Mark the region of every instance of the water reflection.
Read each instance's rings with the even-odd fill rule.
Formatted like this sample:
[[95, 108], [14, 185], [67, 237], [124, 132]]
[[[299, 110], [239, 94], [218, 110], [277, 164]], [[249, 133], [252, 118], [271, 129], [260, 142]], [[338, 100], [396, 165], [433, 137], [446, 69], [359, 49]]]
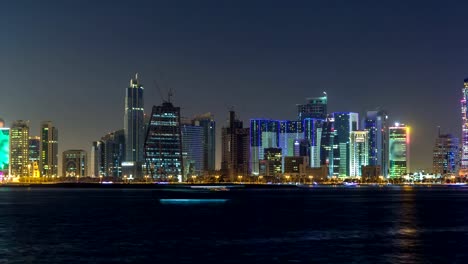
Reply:
[[423, 263], [423, 258], [418, 252], [418, 247], [420, 243], [420, 238], [419, 221], [416, 210], [415, 192], [413, 188], [403, 188], [404, 192], [400, 193], [400, 202], [395, 205], [395, 218], [393, 232], [391, 232], [393, 237], [392, 241], [393, 249], [397, 252], [392, 252], [390, 259], [390, 263]]

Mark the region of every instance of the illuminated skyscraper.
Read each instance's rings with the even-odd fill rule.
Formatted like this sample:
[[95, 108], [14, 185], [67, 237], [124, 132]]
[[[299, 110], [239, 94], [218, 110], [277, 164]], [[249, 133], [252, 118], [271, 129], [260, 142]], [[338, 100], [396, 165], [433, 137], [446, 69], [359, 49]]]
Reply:
[[386, 177], [388, 174], [388, 153], [389, 155], [388, 146], [388, 114], [384, 111], [368, 111], [365, 119], [364, 120], [363, 129], [369, 132], [369, 158], [368, 165], [375, 166], [380, 166], [382, 174]]
[[275, 120], [257, 119], [252, 119], [250, 122], [250, 170], [253, 175], [259, 175], [260, 167], [260, 160], [263, 160], [265, 155], [264, 150], [268, 148], [279, 148], [279, 121]]
[[24, 176], [28, 176], [29, 172], [28, 168], [29, 162], [29, 121], [19, 120], [13, 122], [10, 132], [10, 163], [11, 169], [10, 174], [15, 177]]
[[343, 177], [350, 176], [351, 170], [350, 158], [351, 160], [350, 151], [350, 135], [352, 131], [356, 131], [359, 129], [358, 124], [359, 116], [358, 118], [358, 113], [346, 112], [337, 112], [333, 114], [333, 128], [334, 134], [333, 145], [337, 145], [337, 149], [333, 147], [334, 152], [333, 157], [333, 175], [336, 176]]
[[40, 141], [41, 143], [40, 137], [35, 136], [29, 138], [29, 161], [32, 165], [33, 162], [35, 162], [39, 163], [40, 153]]
[[102, 175], [108, 177], [116, 177], [121, 178], [125, 176], [129, 178], [135, 178], [134, 169], [138, 169], [133, 164], [133, 162], [128, 162], [131, 164], [129, 169], [125, 171], [126, 162], [123, 161], [125, 151], [124, 144], [125, 141], [124, 130], [118, 130], [113, 132], [109, 133], [102, 137], [100, 141], [96, 142], [96, 154], [100, 154], [102, 156], [97, 158], [98, 160], [97, 167], [99, 175]]
[[[325, 120], [326, 119], [307, 118], [303, 120], [304, 139], [308, 144], [309, 152], [308, 150], [310, 167], [321, 167], [320, 155], [320, 151], [322, 135], [322, 131]], [[304, 144], [304, 141], [300, 142]]]
[[249, 128], [243, 128], [243, 122], [237, 119], [234, 111], [230, 111], [229, 114], [228, 126], [222, 128], [222, 159], [221, 168], [224, 173], [228, 176], [230, 181], [236, 181], [238, 176], [249, 176], [249, 152], [250, 144], [249, 140], [250, 130]]
[[467, 110], [468, 92], [468, 78], [464, 80], [464, 86], [462, 90], [463, 96], [461, 101], [462, 123], [461, 154], [461, 169], [465, 171], [466, 173], [468, 170], [468, 114]]
[[195, 126], [190, 124], [184, 124], [181, 126], [182, 140], [182, 144], [184, 167], [184, 172], [183, 174], [186, 179], [189, 176], [197, 175], [201, 175], [204, 169], [204, 128], [199, 126]]
[[54, 127], [50, 121], [46, 121], [41, 123], [40, 130], [40, 136], [41, 140], [40, 149], [40, 169], [42, 177], [58, 177], [58, 131], [56, 127]]
[[325, 92], [323, 97], [319, 97], [307, 98], [307, 102], [308, 103], [304, 104], [297, 105], [298, 111], [298, 119], [302, 121], [306, 118], [325, 119], [327, 116], [327, 96]]
[[433, 153], [433, 173], [441, 175], [448, 174], [455, 174], [458, 168], [459, 152], [459, 142], [458, 138], [454, 137], [450, 134], [439, 134], [436, 140]]
[[0, 179], [5, 176], [9, 175], [9, 164], [10, 158], [9, 160], [10, 150], [10, 129], [8, 128], [0, 128]]
[[400, 124], [396, 123], [394, 127], [389, 127], [389, 177], [399, 177], [406, 174], [410, 172], [409, 149], [410, 151], [410, 127]]
[[86, 151], [82, 150], [68, 150], [63, 152], [62, 157], [62, 177], [84, 177], [88, 176], [87, 171], [87, 158]]
[[362, 166], [367, 166], [369, 159], [368, 154], [369, 156], [369, 141], [368, 137], [369, 133], [368, 131], [352, 131], [350, 134], [350, 176], [362, 176]]
[[182, 177], [184, 172], [182, 150], [182, 137], [181, 128], [180, 107], [174, 107], [172, 103], [166, 100], [161, 106], [153, 106], [144, 147], [145, 151], [145, 158], [147, 174], [155, 179], [162, 180], [177, 179], [180, 181], [186, 181]]
[[207, 113], [202, 115], [196, 116], [192, 121], [192, 125], [204, 128], [203, 129], [203, 138], [202, 142], [203, 152], [203, 163], [202, 170], [207, 171], [212, 171], [216, 170], [216, 123], [212, 114], [211, 113]]
[[138, 78], [138, 74], [136, 74], [134, 79], [130, 79], [130, 86], [126, 89], [125, 104], [124, 130], [125, 136], [125, 144], [126, 148], [125, 157], [126, 164], [132, 164], [128, 168], [127, 174], [129, 173], [133, 175], [133, 177], [140, 177], [142, 164], [144, 160], [143, 155], [144, 151], [143, 148], [145, 136], [144, 114], [143, 87], [140, 83]]

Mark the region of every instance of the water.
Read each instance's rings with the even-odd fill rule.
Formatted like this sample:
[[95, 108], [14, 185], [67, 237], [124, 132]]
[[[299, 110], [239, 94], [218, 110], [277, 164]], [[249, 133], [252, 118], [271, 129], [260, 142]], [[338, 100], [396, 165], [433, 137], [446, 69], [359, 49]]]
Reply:
[[94, 189], [20, 189], [0, 188], [0, 263], [222, 263], [468, 263], [468, 188], [400, 188], [359, 187], [355, 188], [314, 188], [305, 192], [285, 191], [245, 191], [243, 198], [226, 203], [202, 204], [177, 204], [159, 205], [155, 198], [155, 191], [123, 189], [104, 190]]

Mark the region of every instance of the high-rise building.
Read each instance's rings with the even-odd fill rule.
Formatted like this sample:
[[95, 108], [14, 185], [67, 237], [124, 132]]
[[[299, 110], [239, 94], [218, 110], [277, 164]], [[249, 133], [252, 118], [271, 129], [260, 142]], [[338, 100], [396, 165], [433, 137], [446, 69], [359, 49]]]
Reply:
[[410, 148], [410, 127], [406, 126], [402, 124], [396, 123], [395, 125], [389, 128], [389, 177], [399, 177], [407, 174], [410, 170], [409, 152]]
[[10, 130], [11, 129], [2, 127], [1, 129], [0, 127], [0, 178], [9, 175], [9, 171], [10, 165], [9, 166], [10, 158], [9, 160], [10, 150]]
[[15, 176], [13, 177], [28, 176], [29, 174], [30, 167], [29, 158], [29, 121], [19, 120], [13, 122], [10, 131], [10, 175]]
[[464, 171], [468, 171], [468, 113], [467, 109], [468, 93], [468, 78], [464, 80], [464, 86], [462, 90], [463, 96], [461, 102], [462, 123], [461, 154], [461, 169]]
[[167, 101], [160, 106], [153, 106], [144, 147], [145, 151], [145, 157], [147, 174], [151, 177], [158, 180], [170, 180], [177, 179], [180, 181], [186, 181], [182, 177], [184, 172], [182, 150], [182, 139], [181, 126], [180, 107], [175, 107], [171, 102]]
[[441, 175], [449, 174], [453, 174], [457, 172], [458, 166], [459, 143], [459, 139], [450, 134], [440, 134], [440, 132], [436, 140], [433, 152], [433, 173]]
[[260, 169], [260, 161], [263, 160], [265, 155], [264, 150], [268, 148], [279, 148], [279, 121], [275, 120], [257, 119], [251, 119], [250, 122], [250, 170], [253, 175], [259, 175]]
[[35, 136], [29, 138], [29, 163], [31, 163], [35, 162], [39, 163], [40, 157], [40, 141], [41, 143], [40, 137]]
[[246, 176], [250, 175], [249, 170], [249, 153], [250, 139], [249, 141], [250, 132], [250, 128], [243, 128], [243, 122], [237, 119], [234, 111], [230, 111], [228, 125], [222, 128], [222, 161], [221, 168], [224, 173], [228, 176], [230, 181], [236, 181], [238, 176]]
[[190, 176], [201, 175], [204, 170], [205, 147], [204, 143], [205, 135], [204, 127], [188, 124], [184, 124], [181, 126], [182, 140], [182, 147], [184, 167], [184, 172], [183, 174], [186, 179]]
[[303, 123], [300, 121], [279, 121], [279, 147], [282, 151], [283, 165], [285, 157], [299, 156], [299, 151], [300, 141], [304, 139], [304, 134]]
[[143, 93], [144, 89], [140, 83], [138, 78], [138, 74], [136, 74], [134, 79], [130, 79], [130, 86], [126, 89], [125, 104], [124, 130], [125, 136], [125, 145], [126, 149], [125, 154], [125, 164], [128, 165], [126, 174], [132, 174], [133, 177], [140, 177], [144, 160], [144, 151], [143, 147], [145, 138], [144, 111]]
[[350, 164], [351, 160], [350, 151], [350, 135], [352, 131], [357, 131], [358, 129], [359, 118], [357, 113], [347, 112], [337, 112], [332, 114], [334, 119], [333, 124], [333, 129], [335, 133], [334, 135], [333, 144], [337, 146], [336, 150], [334, 147], [333, 162], [333, 175], [336, 176], [343, 177], [350, 176], [351, 170], [350, 172], [351, 167]]
[[[303, 119], [304, 138], [308, 143], [309, 147], [308, 153], [310, 166], [316, 168], [321, 166], [320, 155], [320, 151], [322, 135], [322, 131], [325, 119], [310, 118]], [[305, 156], [302, 153], [301, 156]]]
[[[125, 139], [124, 130], [121, 129], [107, 134], [101, 138], [101, 140], [93, 143], [93, 146], [96, 146], [95, 152], [96, 156], [92, 158], [98, 163], [94, 163], [94, 173], [97, 173], [97, 176], [114, 177], [121, 178], [126, 176], [129, 178], [135, 178], [135, 174], [132, 174], [135, 168], [134, 162], [124, 162], [125, 150]], [[126, 172], [124, 167], [127, 166], [127, 163], [130, 163], [129, 168]]]
[[327, 116], [327, 96], [325, 92], [323, 97], [319, 97], [307, 98], [307, 102], [308, 103], [304, 104], [297, 105], [298, 113], [298, 119], [302, 121], [306, 118], [325, 119]]
[[105, 176], [103, 165], [104, 163], [104, 154], [103, 156], [104, 149], [104, 145], [102, 141], [94, 141], [92, 144], [89, 164], [88, 169], [88, 171], [91, 177], [96, 177]]
[[337, 140], [335, 143], [336, 132], [337, 132], [334, 128], [334, 120], [333, 115], [330, 115], [324, 122], [322, 126], [321, 132], [320, 153], [320, 162], [321, 166], [326, 166], [328, 169], [328, 176], [335, 176], [334, 171], [335, 152], [337, 152], [338, 148]]
[[52, 125], [52, 122], [48, 121], [41, 122], [40, 131], [40, 136], [41, 140], [40, 149], [40, 169], [42, 177], [58, 177], [58, 132], [57, 128]]
[[363, 123], [363, 129], [368, 131], [369, 143], [369, 158], [368, 165], [373, 166], [380, 166], [382, 174], [386, 177], [388, 174], [388, 164], [389, 160], [388, 155], [389, 154], [388, 147], [388, 114], [384, 111], [368, 111]]
[[68, 150], [63, 152], [62, 157], [62, 177], [84, 177], [88, 176], [87, 171], [87, 158], [86, 151], [82, 150]]
[[192, 121], [192, 125], [202, 127], [203, 129], [203, 167], [202, 167], [204, 171], [212, 171], [216, 170], [216, 122], [214, 121], [214, 117], [211, 113], [207, 113], [202, 115], [196, 116]]
[[350, 176], [362, 176], [362, 167], [368, 165], [369, 157], [368, 158], [369, 152], [369, 141], [368, 137], [369, 133], [368, 131], [351, 131], [350, 136]]

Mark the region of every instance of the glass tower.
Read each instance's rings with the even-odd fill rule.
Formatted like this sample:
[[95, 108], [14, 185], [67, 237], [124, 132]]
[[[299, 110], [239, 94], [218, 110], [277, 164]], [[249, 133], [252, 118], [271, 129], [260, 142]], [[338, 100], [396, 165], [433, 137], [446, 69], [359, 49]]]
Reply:
[[410, 166], [409, 160], [410, 138], [410, 127], [398, 123], [394, 125], [396, 126], [389, 127], [389, 164], [390, 166], [389, 177], [399, 177], [405, 175], [409, 172]]
[[216, 170], [216, 124], [213, 116], [211, 113], [207, 113], [196, 117], [192, 120], [192, 125], [202, 127], [203, 131], [203, 165], [201, 169], [205, 171], [212, 171]]
[[347, 112], [337, 112], [333, 114], [334, 123], [333, 121], [334, 139], [332, 143], [338, 147], [334, 148], [333, 161], [333, 175], [337, 176], [342, 177], [350, 176], [351, 171], [350, 154], [350, 135], [352, 131], [358, 131], [358, 122], [359, 118], [357, 113]]
[[30, 167], [29, 158], [29, 121], [18, 120], [13, 122], [10, 132], [10, 167], [11, 169], [10, 174], [15, 177], [22, 176], [28, 176]]
[[197, 175], [201, 175], [203, 171], [204, 163], [204, 128], [199, 126], [189, 125], [191, 124], [184, 124], [181, 126], [182, 134], [182, 147], [184, 166], [184, 171], [183, 175], [187, 180], [189, 176]]
[[350, 134], [350, 176], [362, 176], [362, 166], [368, 165], [369, 157], [368, 159], [369, 152], [369, 148], [368, 146], [369, 142], [368, 137], [369, 131], [352, 131]]
[[143, 162], [144, 125], [144, 110], [143, 93], [144, 89], [142, 85], [139, 83], [138, 74], [136, 74], [134, 79], [130, 79], [130, 86], [126, 89], [125, 106], [124, 128], [126, 149], [125, 154], [125, 160], [128, 162], [134, 162], [135, 164]]
[[388, 116], [385, 111], [368, 111], [363, 125], [364, 129], [368, 131], [369, 143], [369, 158], [368, 165], [375, 166], [380, 166], [382, 174], [386, 177], [388, 174]]
[[174, 107], [172, 103], [168, 102], [164, 102], [161, 106], [153, 106], [144, 147], [145, 153], [145, 161], [147, 173], [154, 179], [161, 180], [179, 179], [179, 181], [186, 181], [182, 177], [184, 170], [183, 166], [182, 147], [182, 137], [180, 121], [180, 107]]
[[457, 172], [458, 167], [459, 139], [450, 134], [439, 134], [436, 140], [433, 152], [433, 173], [438, 175], [453, 174]]
[[40, 138], [41, 141], [40, 146], [40, 169], [42, 177], [58, 177], [58, 131], [56, 127], [54, 127], [50, 121], [46, 121], [41, 123], [41, 127]]
[[462, 90], [463, 96], [461, 102], [462, 124], [462, 132], [461, 153], [461, 169], [466, 170], [464, 171], [468, 170], [468, 115], [467, 111], [468, 89], [468, 78], [464, 80], [464, 86]]

